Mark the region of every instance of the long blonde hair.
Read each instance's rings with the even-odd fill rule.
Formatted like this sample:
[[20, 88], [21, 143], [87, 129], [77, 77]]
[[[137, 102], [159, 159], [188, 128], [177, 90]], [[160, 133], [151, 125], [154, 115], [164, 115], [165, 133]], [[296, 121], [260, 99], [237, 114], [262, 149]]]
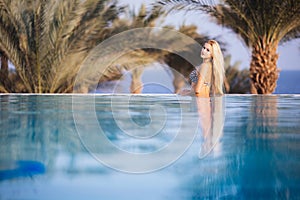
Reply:
[[214, 95], [217, 94], [222, 95], [223, 93], [224, 79], [225, 75], [224, 64], [224, 60], [222, 52], [220, 47], [217, 41], [213, 40], [209, 40], [207, 43], [211, 45], [212, 49], [212, 86], [211, 91]]

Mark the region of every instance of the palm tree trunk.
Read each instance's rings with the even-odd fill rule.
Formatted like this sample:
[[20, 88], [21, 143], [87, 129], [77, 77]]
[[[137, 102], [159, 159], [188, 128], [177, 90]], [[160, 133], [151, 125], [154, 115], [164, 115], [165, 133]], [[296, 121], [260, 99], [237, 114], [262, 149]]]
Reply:
[[143, 72], [143, 67], [139, 66], [141, 67], [138, 67], [132, 70], [132, 79], [130, 88], [130, 92], [133, 94], [138, 94], [142, 93], [143, 88], [143, 84], [141, 78], [141, 76]]
[[249, 91], [253, 94], [270, 94], [274, 92], [276, 88], [277, 84], [278, 74], [279, 72], [277, 68], [277, 62], [278, 58], [277, 49], [278, 45], [274, 44], [269, 44], [263, 41], [262, 42], [257, 44], [253, 47], [252, 56], [252, 60], [250, 66], [251, 91]]

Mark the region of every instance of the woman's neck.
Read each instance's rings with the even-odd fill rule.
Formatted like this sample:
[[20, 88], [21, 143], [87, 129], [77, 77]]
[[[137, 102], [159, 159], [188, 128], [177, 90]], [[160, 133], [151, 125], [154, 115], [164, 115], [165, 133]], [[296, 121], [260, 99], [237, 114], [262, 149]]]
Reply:
[[203, 58], [203, 63], [209, 63], [213, 60], [210, 58], [205, 58], [204, 60]]

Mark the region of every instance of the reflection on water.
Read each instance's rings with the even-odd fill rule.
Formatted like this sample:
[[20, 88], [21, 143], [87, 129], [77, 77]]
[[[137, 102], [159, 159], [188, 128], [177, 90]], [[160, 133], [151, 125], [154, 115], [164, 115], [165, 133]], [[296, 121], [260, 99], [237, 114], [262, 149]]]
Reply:
[[249, 137], [253, 136], [256, 137], [262, 137], [277, 138], [278, 136], [276, 129], [277, 130], [278, 111], [277, 108], [277, 96], [268, 96], [264, 97], [262, 96], [258, 96], [252, 101], [251, 110], [252, 115], [249, 117], [248, 121], [247, 132]]
[[223, 133], [223, 130], [225, 114], [223, 107], [223, 98], [221, 97], [216, 97], [212, 98], [198, 98], [196, 99], [200, 121], [200, 125], [202, 132], [203, 141], [199, 154], [199, 158], [205, 158], [214, 148], [216, 145], [219, 149], [221, 145], [220, 145], [219, 141]]
[[[130, 174], [117, 171], [103, 165], [88, 153], [80, 140], [75, 127], [72, 108], [72, 96], [0, 95], [0, 199], [117, 199], [224, 199], [297, 199], [300, 195], [300, 96], [229, 96], [207, 100], [173, 96], [138, 96], [130, 104], [130, 109], [123, 107], [125, 97], [102, 95], [95, 97], [95, 108], [98, 121], [108, 139], [120, 148], [132, 153], [144, 153], [156, 151], [173, 143], [178, 128], [188, 133], [197, 129], [195, 140], [186, 152], [173, 164], [155, 172], [143, 174]], [[132, 138], [130, 134], [124, 134], [124, 129], [129, 128], [124, 124], [122, 129], [114, 120], [110, 105], [112, 97], [116, 99], [118, 118], [123, 118], [122, 111], [129, 112], [137, 131], [142, 127], [146, 128], [153, 119], [154, 125], [162, 124], [154, 119], [164, 119], [164, 126], [149, 138]], [[92, 127], [95, 123], [88, 120], [91, 113], [87, 110], [82, 110], [84, 102], [73, 107], [86, 118], [85, 127]], [[98, 150], [103, 150], [96, 134], [87, 131], [86, 135], [91, 134], [89, 141]], [[198, 127], [185, 122], [180, 125], [182, 115], [189, 120], [200, 122]], [[158, 106], [158, 110], [152, 109], [152, 105]]]

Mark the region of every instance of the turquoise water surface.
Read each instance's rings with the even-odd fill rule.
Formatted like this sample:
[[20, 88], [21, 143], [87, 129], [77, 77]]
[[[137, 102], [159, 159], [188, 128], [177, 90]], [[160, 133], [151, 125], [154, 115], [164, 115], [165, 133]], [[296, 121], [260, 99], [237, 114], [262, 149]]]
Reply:
[[267, 96], [237, 95], [227, 95], [209, 100], [172, 95], [0, 95], [1, 116], [0, 127], [0, 199], [300, 199], [300, 95], [271, 95]]

